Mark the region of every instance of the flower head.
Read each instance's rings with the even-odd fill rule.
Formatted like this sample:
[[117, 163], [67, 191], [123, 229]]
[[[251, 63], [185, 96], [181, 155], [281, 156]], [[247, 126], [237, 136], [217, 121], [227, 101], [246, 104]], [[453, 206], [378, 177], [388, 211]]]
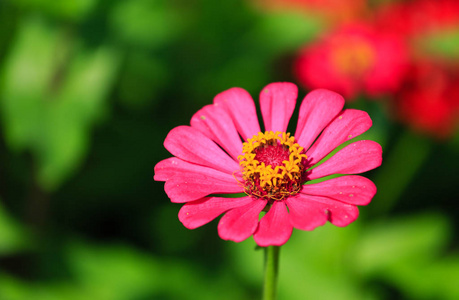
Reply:
[[368, 24], [360, 23], [344, 25], [335, 31], [329, 33], [321, 39], [304, 47], [300, 52], [294, 66], [296, 74], [300, 82], [309, 88], [327, 88], [342, 94], [346, 97], [352, 98], [361, 92], [374, 96], [394, 91], [398, 89], [407, 67], [408, 55], [403, 39], [396, 34], [380, 32]]
[[[367, 113], [352, 109], [343, 110], [344, 100], [339, 94], [325, 90], [316, 90], [308, 94], [301, 104], [295, 136], [287, 132], [287, 126], [295, 107], [298, 87], [290, 83], [272, 83], [264, 88], [260, 95], [260, 106], [264, 124], [264, 132], [260, 128], [254, 102], [249, 94], [241, 88], [232, 88], [215, 96], [214, 104], [205, 106], [192, 117], [190, 126], [180, 126], [171, 130], [163, 144], [173, 156], [158, 163], [155, 167], [155, 180], [165, 181], [165, 190], [172, 202], [185, 203], [179, 213], [179, 220], [189, 229], [200, 227], [223, 214], [218, 225], [218, 232], [222, 239], [240, 242], [253, 235], [257, 244], [263, 246], [284, 244], [289, 238], [294, 227], [303, 230], [311, 230], [329, 221], [338, 226], [346, 226], [358, 218], [357, 205], [367, 205], [377, 191], [375, 185], [363, 176], [347, 175], [315, 183], [311, 181], [334, 174], [357, 174], [378, 167], [381, 163], [382, 150], [378, 143], [364, 140], [351, 143], [324, 161], [325, 157], [341, 144], [361, 134], [371, 127], [372, 122]], [[243, 197], [220, 197], [215, 195], [245, 193]], [[268, 211], [260, 220], [260, 212]]]

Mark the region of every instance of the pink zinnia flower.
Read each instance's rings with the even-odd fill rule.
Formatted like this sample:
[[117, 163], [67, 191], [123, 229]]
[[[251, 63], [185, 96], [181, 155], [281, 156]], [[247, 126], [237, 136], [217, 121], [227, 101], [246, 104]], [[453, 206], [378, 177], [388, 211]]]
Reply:
[[310, 89], [325, 88], [337, 92], [351, 99], [360, 93], [365, 93], [371, 96], [377, 96], [396, 91], [399, 87], [407, 68], [408, 62], [408, 54], [405, 43], [401, 37], [395, 34], [381, 32], [367, 24], [350, 24], [343, 26], [301, 49], [294, 65], [294, 71], [300, 83]]
[[[339, 94], [325, 90], [317, 90], [308, 94], [301, 104], [295, 138], [285, 131], [295, 107], [298, 90], [293, 83], [272, 83], [264, 88], [260, 95], [260, 105], [265, 127], [264, 134], [260, 129], [254, 102], [249, 94], [242, 88], [232, 88], [217, 95], [214, 99], [214, 104], [205, 106], [192, 117], [190, 126], [179, 126], [170, 131], [164, 142], [166, 149], [174, 156], [158, 163], [155, 167], [155, 180], [165, 181], [165, 191], [173, 203], [185, 203], [179, 213], [179, 220], [189, 229], [197, 228], [224, 214], [218, 224], [218, 232], [222, 239], [240, 242], [253, 235], [257, 244], [263, 246], [284, 244], [291, 235], [293, 227], [304, 230], [311, 230], [329, 221], [337, 226], [346, 226], [358, 218], [357, 205], [367, 205], [376, 193], [376, 186], [365, 177], [349, 175], [327, 180], [319, 183], [307, 184], [312, 180], [335, 174], [356, 174], [376, 168], [381, 164], [382, 149], [378, 143], [366, 140], [358, 141], [348, 145], [321, 164], [322, 160], [339, 145], [361, 134], [371, 127], [372, 122], [366, 112], [352, 109], [343, 110], [344, 100]], [[224, 198], [217, 194], [246, 193], [244, 197]], [[259, 220], [259, 215], [264, 210], [268, 212]]]

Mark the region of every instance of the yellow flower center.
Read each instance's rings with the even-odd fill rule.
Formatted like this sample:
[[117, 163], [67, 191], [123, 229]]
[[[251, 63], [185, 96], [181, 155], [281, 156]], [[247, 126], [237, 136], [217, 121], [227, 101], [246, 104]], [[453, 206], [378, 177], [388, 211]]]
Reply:
[[242, 167], [243, 183], [244, 190], [246, 194], [257, 198], [263, 198], [269, 200], [281, 200], [288, 196], [296, 194], [301, 190], [302, 184], [305, 180], [306, 160], [307, 157], [303, 148], [295, 142], [295, 138], [288, 133], [268, 131], [264, 133], [260, 132], [243, 144], [243, 154], [238, 157], [240, 166]]

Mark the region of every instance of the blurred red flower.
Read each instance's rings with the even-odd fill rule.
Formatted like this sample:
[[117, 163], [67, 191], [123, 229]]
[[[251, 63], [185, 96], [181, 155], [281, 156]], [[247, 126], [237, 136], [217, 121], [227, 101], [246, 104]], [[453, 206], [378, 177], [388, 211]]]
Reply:
[[408, 65], [408, 56], [406, 47], [402, 38], [396, 34], [381, 32], [369, 25], [363, 23], [359, 24], [355, 23], [343, 26], [325, 36], [314, 43], [306, 45], [300, 52], [294, 66], [294, 70], [299, 82], [308, 88], [326, 88], [342, 94], [348, 98], [353, 98], [359, 93], [366, 93], [371, 96], [376, 96], [390, 92], [395, 92], [399, 87]]
[[430, 134], [438, 138], [445, 138], [449, 137], [453, 134], [459, 123], [459, 75], [458, 66], [447, 66], [443, 63], [436, 61], [426, 61], [417, 62], [412, 65], [402, 89], [395, 96], [395, 105], [396, 113], [403, 122], [411, 126], [418, 131]]
[[437, 31], [452, 28], [459, 26], [459, 1], [455, 0], [438, 0], [434, 1], [428, 0], [415, 0], [417, 1], [390, 2], [379, 7], [374, 16], [375, 22], [379, 28], [403, 34], [407, 37], [415, 37]]

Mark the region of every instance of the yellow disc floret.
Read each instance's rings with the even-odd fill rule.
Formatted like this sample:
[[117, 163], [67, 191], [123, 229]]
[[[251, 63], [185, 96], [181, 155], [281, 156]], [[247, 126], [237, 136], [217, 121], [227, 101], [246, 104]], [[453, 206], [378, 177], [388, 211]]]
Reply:
[[306, 156], [303, 148], [295, 142], [295, 138], [288, 133], [268, 131], [264, 133], [260, 132], [252, 138], [243, 143], [243, 154], [238, 157], [240, 166], [242, 167], [243, 183], [244, 190], [246, 194], [259, 198], [271, 200], [282, 200], [287, 196], [296, 194], [300, 191], [305, 175]]

